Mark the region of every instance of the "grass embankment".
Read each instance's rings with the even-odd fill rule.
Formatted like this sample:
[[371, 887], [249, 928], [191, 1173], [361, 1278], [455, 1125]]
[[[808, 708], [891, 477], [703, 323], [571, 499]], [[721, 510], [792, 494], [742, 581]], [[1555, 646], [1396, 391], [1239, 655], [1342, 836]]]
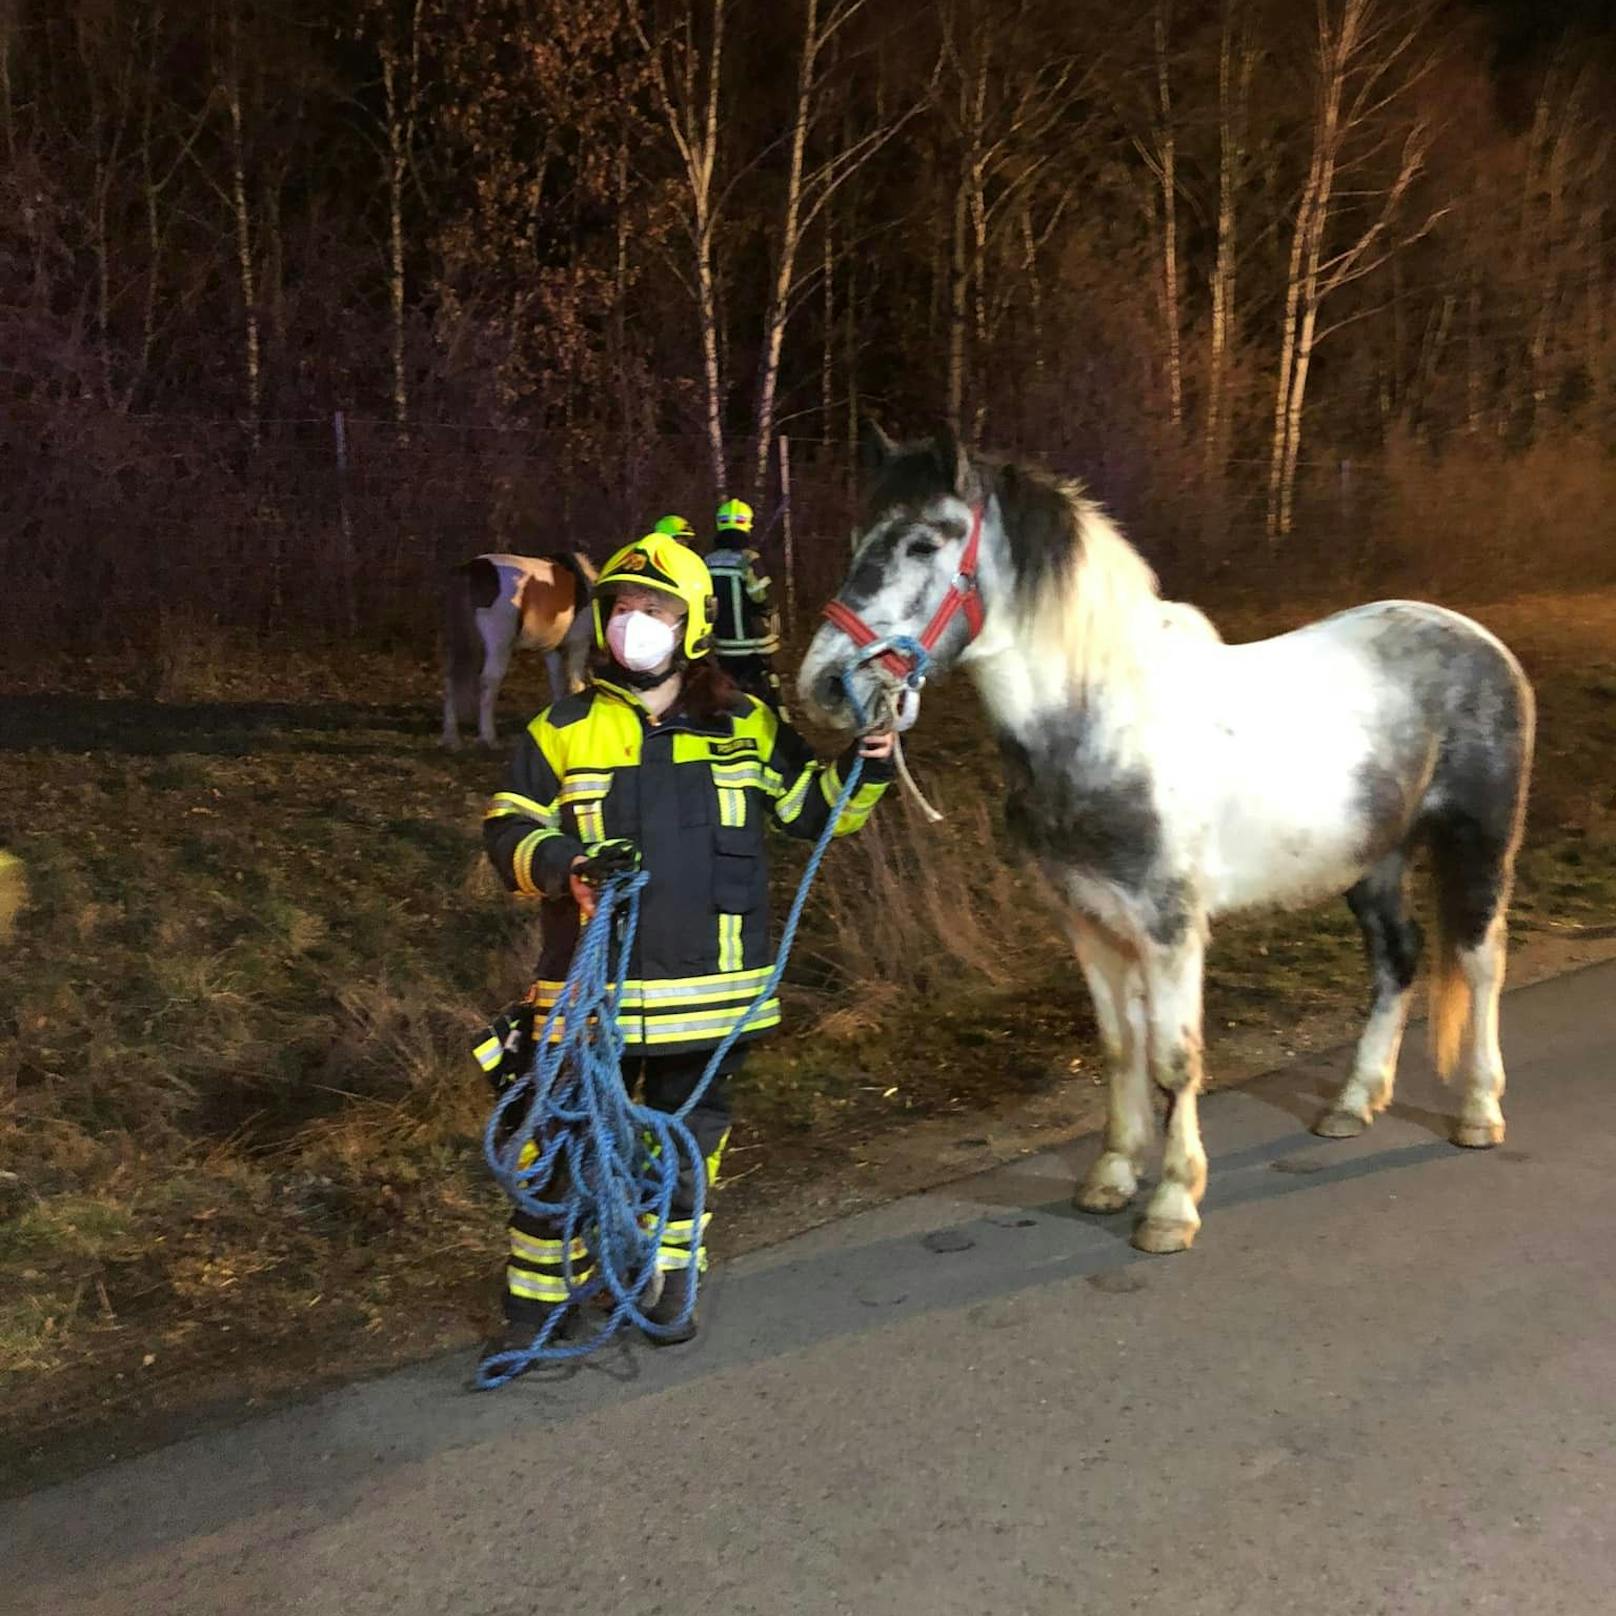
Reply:
[[[467, 1055], [467, 1032], [522, 988], [533, 918], [501, 893], [480, 857], [477, 823], [500, 760], [437, 749], [430, 667], [375, 657], [343, 668], [339, 697], [330, 663], [279, 664], [221, 645], [216, 656], [171, 672], [164, 700], [119, 691], [114, 672], [79, 694], [16, 692], [0, 700], [0, 844], [23, 858], [29, 901], [9, 920], [0, 1019], [0, 1353], [9, 1461], [27, 1466], [44, 1435], [123, 1424], [146, 1412], [354, 1373], [470, 1335], [491, 1309], [501, 1211], [477, 1152], [485, 1093]], [[948, 823], [925, 830], [895, 803], [831, 860], [793, 967], [787, 1034], [758, 1053], [741, 1089], [729, 1205], [752, 1205], [909, 1119], [1000, 1113], [1093, 1071], [1090, 1017], [1077, 976], [1027, 877], [997, 860], [993, 752], [962, 689], [935, 694], [910, 751]], [[1524, 601], [1478, 613], [1520, 649], [1540, 687], [1540, 764], [1514, 922], [1520, 934], [1616, 918], [1616, 597]], [[1343, 906], [1222, 927], [1210, 966], [1208, 1010], [1213, 1037], [1259, 1022], [1282, 1026], [1364, 994], [1356, 934]], [[512, 680], [505, 729], [543, 681], [531, 667]], [[783, 850], [776, 876], [783, 897], [795, 881], [801, 850]]]

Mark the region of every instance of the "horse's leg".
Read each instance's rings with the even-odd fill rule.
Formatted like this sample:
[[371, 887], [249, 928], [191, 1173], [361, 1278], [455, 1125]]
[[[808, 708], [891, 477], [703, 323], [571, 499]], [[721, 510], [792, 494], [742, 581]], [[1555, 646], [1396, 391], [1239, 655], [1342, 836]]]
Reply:
[[1123, 1209], [1133, 1199], [1155, 1130], [1149, 1090], [1143, 985], [1138, 958], [1126, 945], [1091, 921], [1072, 915], [1068, 920], [1068, 932], [1090, 992], [1108, 1064], [1108, 1117], [1103, 1151], [1077, 1189], [1074, 1200], [1080, 1210], [1109, 1214]]
[[559, 702], [571, 692], [565, 678], [563, 651], [559, 648], [545, 653], [545, 663], [552, 704]]
[[1451, 1136], [1455, 1144], [1471, 1148], [1487, 1148], [1504, 1142], [1505, 1124], [1500, 1102], [1506, 1079], [1499, 1039], [1499, 1002], [1504, 981], [1507, 925], [1501, 909], [1479, 945], [1459, 951], [1459, 967], [1469, 989], [1470, 1009], [1460, 1113]]
[[1324, 1137], [1341, 1138], [1359, 1135], [1392, 1098], [1398, 1057], [1409, 1012], [1422, 944], [1420, 927], [1405, 914], [1404, 876], [1407, 858], [1402, 850], [1387, 856], [1347, 893], [1347, 901], [1360, 926], [1374, 990], [1372, 1006], [1358, 1045], [1351, 1074], [1331, 1106], [1315, 1123], [1313, 1131]]
[[1201, 1223], [1197, 1207], [1205, 1189], [1207, 1165], [1198, 1125], [1197, 1097], [1203, 1076], [1202, 990], [1205, 943], [1199, 916], [1192, 916], [1181, 935], [1168, 944], [1147, 939], [1142, 950], [1151, 1077], [1167, 1096], [1168, 1110], [1161, 1179], [1134, 1234], [1132, 1243], [1144, 1252], [1167, 1253], [1189, 1248]]
[[476, 678], [476, 658], [479, 641], [467, 577], [464, 569], [456, 569], [445, 585], [443, 642], [444, 648], [444, 702], [441, 741], [447, 749], [458, 749], [460, 742], [459, 728], [462, 716], [470, 717], [471, 694]]
[[495, 711], [498, 693], [507, 671], [518, 626], [514, 610], [500, 606], [479, 611], [479, 626], [486, 647], [480, 681], [479, 714], [479, 739], [488, 748], [496, 747]]
[[1457, 1145], [1482, 1149], [1503, 1142], [1506, 1129], [1500, 1103], [1506, 1081], [1498, 1034], [1498, 1008], [1505, 974], [1506, 914], [1514, 860], [1514, 839], [1465, 819], [1433, 826], [1431, 848], [1440, 923], [1436, 982], [1433, 995], [1433, 1032], [1439, 1069], [1445, 1078], [1455, 1061], [1462, 1069], [1463, 1092], [1452, 1138]]

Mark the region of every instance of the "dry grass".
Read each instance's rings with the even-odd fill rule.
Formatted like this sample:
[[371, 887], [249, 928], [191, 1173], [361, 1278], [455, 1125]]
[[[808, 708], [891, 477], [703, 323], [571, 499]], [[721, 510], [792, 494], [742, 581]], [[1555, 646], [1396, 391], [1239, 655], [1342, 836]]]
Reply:
[[1461, 438], [1450, 442], [1439, 456], [1406, 438], [1392, 438], [1379, 469], [1380, 499], [1364, 540], [1361, 564], [1365, 574], [1434, 593], [1472, 601], [1495, 599], [1525, 590], [1580, 589], [1616, 578], [1616, 553], [1612, 546], [1612, 512], [1616, 510], [1616, 459], [1598, 438], [1567, 435], [1504, 454], [1495, 441]]

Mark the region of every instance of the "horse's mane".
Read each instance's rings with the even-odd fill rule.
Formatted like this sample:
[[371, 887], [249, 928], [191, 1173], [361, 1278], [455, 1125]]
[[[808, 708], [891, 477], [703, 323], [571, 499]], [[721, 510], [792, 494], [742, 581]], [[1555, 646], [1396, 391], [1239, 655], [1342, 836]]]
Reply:
[[1077, 480], [998, 457], [971, 457], [964, 482], [947, 449], [930, 440], [897, 450], [880, 469], [869, 494], [872, 511], [953, 495], [971, 502], [992, 495], [997, 501], [1013, 578], [1011, 608], [1017, 619], [1017, 640], [1065, 660], [1075, 687], [1087, 686], [1120, 673], [1143, 606], [1156, 610], [1159, 600], [1154, 572]]

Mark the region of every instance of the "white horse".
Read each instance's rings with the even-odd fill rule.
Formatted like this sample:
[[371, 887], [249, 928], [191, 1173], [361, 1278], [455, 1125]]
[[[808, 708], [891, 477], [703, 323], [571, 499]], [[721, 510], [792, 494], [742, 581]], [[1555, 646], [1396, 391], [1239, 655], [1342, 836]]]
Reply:
[[1082, 1210], [1118, 1212], [1134, 1198], [1154, 1132], [1151, 1081], [1166, 1094], [1167, 1134], [1160, 1179], [1133, 1237], [1141, 1250], [1170, 1253], [1193, 1243], [1207, 1171], [1195, 1100], [1202, 1081], [1202, 964], [1212, 916], [1259, 906], [1299, 906], [1344, 892], [1363, 932], [1376, 995], [1348, 1080], [1314, 1130], [1332, 1138], [1360, 1133], [1390, 1099], [1421, 941], [1404, 908], [1405, 867], [1417, 846], [1429, 849], [1439, 924], [1432, 995], [1433, 1052], [1444, 1077], [1463, 1062], [1455, 1144], [1484, 1148], [1504, 1138], [1498, 1004], [1504, 971], [1505, 918], [1532, 760], [1534, 695], [1512, 653], [1475, 622], [1432, 605], [1394, 600], [1357, 608], [1269, 641], [1227, 646], [1198, 612], [1160, 599], [1152, 571], [1079, 487], [1025, 467], [967, 458], [950, 436], [901, 448], [868, 427], [864, 454], [872, 477], [867, 525], [846, 580], [809, 649], [799, 680], [804, 702], [833, 723], [850, 721], [840, 674], [856, 663], [855, 688], [865, 709], [917, 660], [891, 637], [919, 639], [941, 670], [957, 663], [971, 674], [999, 737], [1006, 775], [1008, 832], [1039, 861], [1090, 989], [1109, 1062], [1109, 1113], [1103, 1151], [1075, 1194]]
[[445, 671], [442, 744], [458, 749], [460, 722], [476, 721], [480, 740], [487, 748], [497, 745], [493, 711], [514, 649], [543, 651], [553, 702], [581, 688], [585, 661], [593, 641], [593, 622], [589, 606], [595, 569], [585, 555], [569, 551], [540, 558], [511, 554], [484, 554], [453, 568], [447, 579], [444, 602]]

